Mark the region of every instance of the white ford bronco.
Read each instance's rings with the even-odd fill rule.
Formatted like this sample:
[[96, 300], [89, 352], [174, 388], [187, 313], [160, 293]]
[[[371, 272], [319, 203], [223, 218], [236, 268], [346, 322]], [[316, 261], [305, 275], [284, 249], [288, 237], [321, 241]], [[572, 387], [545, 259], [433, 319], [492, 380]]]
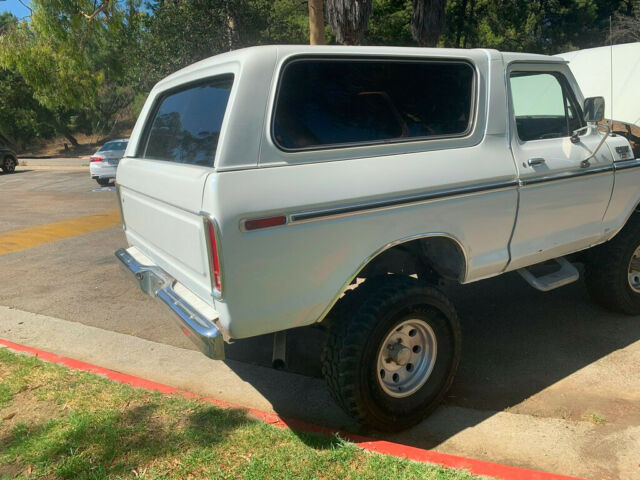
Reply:
[[359, 421], [382, 430], [398, 430], [414, 424], [435, 408], [451, 384], [460, 358], [460, 328], [454, 306], [438, 288], [443, 282], [469, 283], [515, 270], [535, 288], [546, 291], [579, 279], [575, 261], [584, 263], [587, 288], [596, 302], [609, 309], [630, 314], [640, 314], [640, 168], [626, 139], [611, 134], [602, 122], [604, 102], [600, 97], [584, 99], [566, 62], [560, 58], [493, 51], [371, 47], [266, 46], [225, 53], [189, 66], [159, 82], [149, 95], [117, 172], [117, 193], [129, 248], [116, 251], [117, 258], [138, 278], [142, 290], [169, 306], [184, 332], [211, 358], [224, 359], [224, 342], [319, 323], [328, 330], [322, 363], [328, 389], [343, 409]]

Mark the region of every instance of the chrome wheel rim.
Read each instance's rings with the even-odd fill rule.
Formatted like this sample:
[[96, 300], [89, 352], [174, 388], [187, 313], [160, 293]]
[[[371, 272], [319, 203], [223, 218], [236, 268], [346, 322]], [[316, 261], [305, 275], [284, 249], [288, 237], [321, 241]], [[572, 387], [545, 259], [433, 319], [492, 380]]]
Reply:
[[8, 172], [13, 172], [15, 169], [15, 161], [13, 158], [9, 158], [5, 160], [5, 168], [7, 171]]
[[412, 395], [424, 385], [433, 371], [437, 355], [437, 343], [434, 331], [423, 319], [409, 319], [396, 326], [384, 339], [379, 350], [377, 364], [377, 375], [378, 383], [385, 393], [393, 397], [400, 398]]
[[634, 252], [630, 260], [628, 268], [628, 281], [629, 285], [634, 292], [640, 293], [640, 245]]

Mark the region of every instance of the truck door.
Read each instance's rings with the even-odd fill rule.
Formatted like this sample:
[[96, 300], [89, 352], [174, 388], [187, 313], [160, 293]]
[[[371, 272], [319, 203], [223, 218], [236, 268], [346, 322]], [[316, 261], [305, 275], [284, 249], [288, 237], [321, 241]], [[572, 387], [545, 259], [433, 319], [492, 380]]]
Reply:
[[594, 151], [604, 135], [594, 128], [579, 137], [579, 141], [571, 141], [572, 132], [585, 125], [581, 106], [582, 102], [575, 93], [575, 81], [564, 64], [529, 65], [513, 64], [508, 70], [508, 85], [510, 93], [510, 143], [519, 173], [520, 191], [518, 215], [510, 247], [511, 260], [508, 271], [589, 247], [600, 240], [604, 233], [603, 219], [613, 188], [613, 161], [609, 149], [604, 147], [588, 162], [584, 162]]

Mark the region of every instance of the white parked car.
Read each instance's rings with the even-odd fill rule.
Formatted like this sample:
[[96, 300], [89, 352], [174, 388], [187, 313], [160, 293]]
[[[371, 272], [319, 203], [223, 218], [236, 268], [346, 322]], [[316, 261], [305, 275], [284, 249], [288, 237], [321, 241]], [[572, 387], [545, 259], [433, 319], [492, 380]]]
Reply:
[[640, 313], [640, 171], [640, 159], [634, 159], [626, 139], [609, 134], [602, 125], [603, 98], [584, 99], [566, 62], [562, 58], [494, 51], [372, 47], [269, 46], [239, 50], [201, 61], [162, 80], [151, 92], [136, 125], [117, 173], [117, 190], [129, 247], [115, 252], [143, 289], [169, 307], [183, 330], [210, 358], [224, 358], [224, 342], [276, 331], [275, 351], [283, 352], [284, 330], [318, 323], [328, 330], [322, 361], [328, 388], [341, 407], [356, 419], [382, 430], [397, 430], [413, 425], [436, 407], [451, 384], [460, 358], [460, 329], [455, 307], [437, 287], [444, 279], [464, 284], [516, 270], [535, 288], [548, 291], [579, 279], [575, 260], [586, 262], [586, 283], [593, 298], [608, 309], [633, 314]]
[[90, 157], [90, 174], [91, 178], [96, 180], [101, 186], [107, 186], [112, 180], [116, 178], [116, 171], [120, 160], [124, 154], [128, 143], [128, 139], [118, 139], [107, 142], [97, 150], [95, 154]]

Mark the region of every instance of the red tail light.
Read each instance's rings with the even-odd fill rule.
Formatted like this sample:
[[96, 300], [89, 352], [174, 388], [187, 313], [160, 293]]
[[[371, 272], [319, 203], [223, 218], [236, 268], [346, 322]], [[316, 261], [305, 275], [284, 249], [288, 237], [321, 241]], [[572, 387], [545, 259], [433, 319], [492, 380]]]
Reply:
[[221, 283], [220, 261], [219, 260], [216, 232], [213, 221], [210, 219], [205, 217], [205, 221], [209, 246], [209, 253], [210, 257], [209, 259], [214, 288], [219, 292], [222, 292]]
[[90, 158], [90, 162], [99, 162], [103, 161], [103, 157], [97, 156], [91, 156]]

